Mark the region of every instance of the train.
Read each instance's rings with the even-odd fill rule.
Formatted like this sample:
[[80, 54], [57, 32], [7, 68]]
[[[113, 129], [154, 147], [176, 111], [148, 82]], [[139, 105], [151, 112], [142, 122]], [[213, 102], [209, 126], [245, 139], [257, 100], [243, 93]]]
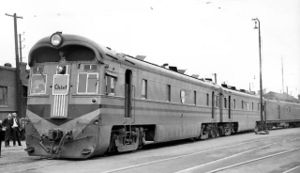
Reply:
[[[29, 155], [57, 158], [86, 159], [95, 156], [103, 155], [107, 153], [136, 151], [146, 145], [184, 139], [204, 139], [230, 135], [242, 131], [253, 130], [261, 120], [260, 113], [261, 108], [258, 95], [243, 90], [239, 90], [232, 86], [220, 85], [193, 75], [189, 76], [175, 66], [170, 66], [165, 64], [161, 66], [145, 61], [144, 56], [138, 56], [134, 57], [124, 53], [117, 52], [108, 47], [101, 46], [95, 42], [82, 36], [65, 34], [57, 32], [40, 40], [31, 48], [28, 58], [28, 63], [30, 70], [26, 116], [25, 136], [26, 140], [26, 150]], [[269, 124], [269, 128], [295, 126], [300, 124], [300, 102], [290, 102], [264, 98], [265, 107], [264, 111]]]

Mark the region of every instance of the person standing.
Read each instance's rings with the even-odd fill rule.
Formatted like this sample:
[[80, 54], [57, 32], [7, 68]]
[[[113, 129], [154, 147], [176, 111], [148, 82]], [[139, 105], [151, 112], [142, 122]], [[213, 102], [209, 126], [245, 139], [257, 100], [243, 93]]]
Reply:
[[5, 132], [5, 147], [9, 147], [10, 143], [9, 145], [10, 141], [11, 135], [12, 128], [11, 130], [13, 123], [13, 122], [11, 114], [9, 113], [7, 117], [7, 119], [6, 117], [3, 121], [3, 125]]
[[20, 137], [20, 133], [19, 129], [20, 125], [18, 117], [17, 119], [17, 114], [15, 113], [11, 114], [13, 115], [13, 121], [12, 128], [13, 144], [15, 147], [16, 143], [16, 139], [17, 141], [19, 146], [21, 146]]
[[1, 152], [2, 140], [3, 136], [2, 138], [2, 120], [0, 120], [0, 158], [1, 156]]

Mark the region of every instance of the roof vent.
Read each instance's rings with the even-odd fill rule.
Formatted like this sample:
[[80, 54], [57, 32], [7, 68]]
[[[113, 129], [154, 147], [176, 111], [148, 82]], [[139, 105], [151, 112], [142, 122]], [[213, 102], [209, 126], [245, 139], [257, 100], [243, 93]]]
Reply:
[[5, 63], [4, 66], [5, 67], [11, 67], [13, 66], [9, 63]]
[[240, 89], [241, 92], [246, 93], [246, 90], [244, 89]]
[[212, 82], [212, 78], [206, 78], [203, 80], [207, 81]]
[[143, 61], [146, 57], [147, 56], [141, 55], [137, 55], [135, 58]]
[[190, 76], [194, 78], [199, 78], [199, 75], [198, 74], [194, 74], [192, 75]]
[[232, 90], [236, 90], [236, 87], [234, 86], [228, 86], [228, 88]]
[[173, 71], [178, 72], [177, 67], [175, 66], [169, 66], [169, 69]]
[[228, 85], [225, 83], [221, 84], [222, 87], [228, 88]]
[[178, 72], [182, 74], [183, 74], [187, 71], [184, 69], [178, 69]]
[[161, 66], [164, 68], [168, 67], [170, 65], [167, 63], [165, 63]]

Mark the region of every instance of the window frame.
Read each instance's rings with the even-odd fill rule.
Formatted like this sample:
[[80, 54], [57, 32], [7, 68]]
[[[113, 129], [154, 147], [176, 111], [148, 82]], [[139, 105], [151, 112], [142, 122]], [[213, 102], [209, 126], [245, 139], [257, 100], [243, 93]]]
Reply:
[[[47, 93], [47, 74], [40, 73], [36, 74], [37, 73], [32, 73], [30, 79], [30, 86], [29, 90], [30, 90], [29, 92], [31, 96], [42, 95], [46, 95]], [[45, 81], [44, 83], [45, 89], [43, 93], [32, 93], [32, 88], [33, 84], [32, 86], [33, 79], [32, 81], [33, 77], [34, 76], [41, 76]]]
[[183, 104], [185, 104], [186, 100], [186, 92], [183, 88], [181, 91], [180, 89], [180, 102]]
[[[147, 99], [148, 97], [148, 80], [146, 79], [142, 79], [141, 88], [141, 98], [143, 99]], [[143, 92], [144, 90], [144, 94]]]
[[[91, 95], [98, 94], [99, 88], [99, 73], [95, 72], [78, 72], [77, 79], [77, 88], [76, 93], [79, 95]], [[97, 77], [96, 84], [97, 82], [96, 91], [94, 92], [88, 92], [88, 81], [89, 75], [95, 75], [95, 73]], [[85, 91], [86, 92], [81, 92], [77, 91], [79, 90], [79, 78], [80, 74], [87, 74], [86, 78]]]
[[194, 105], [197, 105], [197, 91], [195, 89], [193, 92], [194, 95], [193, 102]]
[[0, 85], [0, 89], [3, 88], [4, 90], [2, 91], [7, 91], [2, 93], [4, 93], [3, 98], [4, 98], [3, 101], [4, 99], [4, 104], [0, 104], [0, 107], [7, 107], [8, 105], [8, 86], [4, 86]]
[[228, 98], [224, 97], [224, 103], [223, 107], [226, 108], [227, 108], [227, 99]]
[[218, 108], [220, 105], [220, 96], [219, 95], [215, 95], [215, 108]]
[[[117, 77], [112, 75], [110, 75], [106, 73], [105, 76], [105, 91], [106, 95], [113, 96], [117, 95], [116, 94], [116, 87]], [[112, 91], [111, 82], [112, 78], [113, 80], [113, 91], [115, 92], [110, 92]], [[109, 82], [110, 83], [108, 86], [108, 79], [110, 79]], [[107, 87], [109, 86], [110, 88]]]
[[172, 96], [171, 91], [171, 85], [169, 84], [167, 84], [167, 101], [170, 102], [171, 102], [172, 98], [171, 100], [171, 94]]
[[245, 101], [241, 100], [241, 108], [243, 111], [244, 107], [244, 102]]
[[236, 109], [236, 99], [233, 99], [233, 109]]
[[208, 92], [207, 94], [206, 92], [206, 106], [209, 106], [209, 97], [210, 97]]

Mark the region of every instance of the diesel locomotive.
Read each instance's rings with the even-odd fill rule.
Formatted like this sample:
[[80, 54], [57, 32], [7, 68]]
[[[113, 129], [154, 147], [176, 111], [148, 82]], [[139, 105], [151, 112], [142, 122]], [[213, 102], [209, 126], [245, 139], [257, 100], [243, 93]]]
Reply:
[[[108, 47], [101, 46], [94, 42], [84, 37], [57, 32], [40, 40], [32, 47], [29, 57], [30, 74], [26, 118], [26, 150], [29, 155], [57, 158], [76, 158], [83, 159], [98, 155], [102, 155], [108, 152], [126, 152], [136, 150], [148, 144], [189, 138], [198, 139], [230, 135], [240, 131], [253, 130], [260, 118], [259, 114], [260, 108], [259, 99], [256, 95], [239, 91], [232, 87], [222, 86], [184, 74], [174, 66], [159, 66], [146, 61], [141, 56], [135, 57], [114, 51]], [[265, 99], [266, 105], [272, 106], [264, 110], [277, 117], [266, 117], [273, 120], [272, 126], [288, 126], [290, 122], [300, 121], [300, 104], [277, 101], [269, 101]], [[273, 112], [278, 110], [278, 104], [283, 108], [279, 115]], [[290, 110], [286, 111], [286, 104]]]

